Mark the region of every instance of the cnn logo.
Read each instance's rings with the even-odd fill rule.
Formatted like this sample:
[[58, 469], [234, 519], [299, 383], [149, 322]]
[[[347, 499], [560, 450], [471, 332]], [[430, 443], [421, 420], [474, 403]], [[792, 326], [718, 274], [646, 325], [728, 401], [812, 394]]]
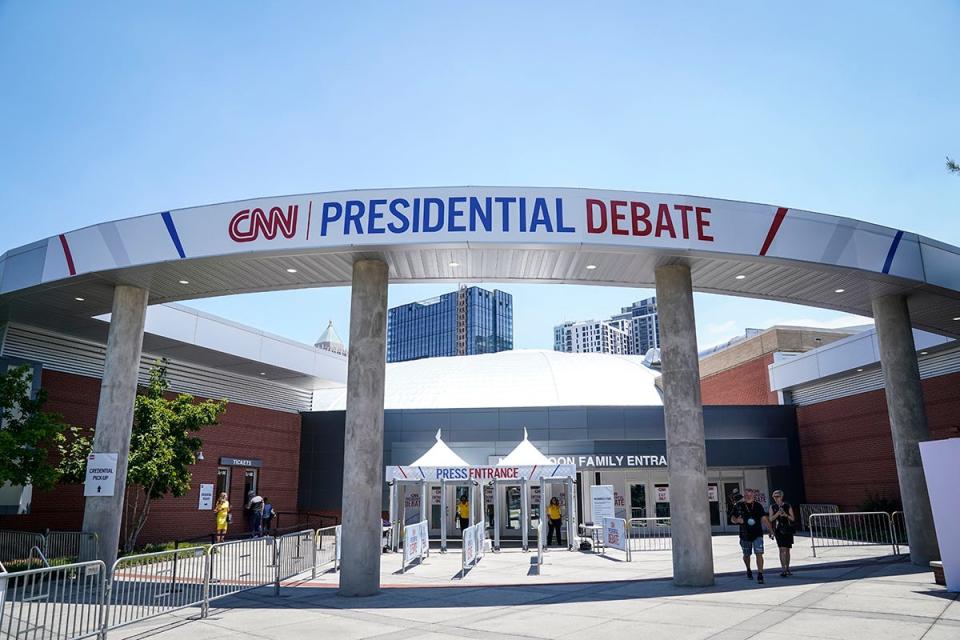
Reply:
[[299, 205], [288, 205], [286, 214], [281, 207], [271, 207], [268, 213], [259, 208], [241, 210], [231, 218], [228, 230], [231, 239], [237, 242], [248, 242], [256, 240], [261, 236], [269, 240], [274, 240], [279, 232], [284, 238], [291, 239], [296, 235]]

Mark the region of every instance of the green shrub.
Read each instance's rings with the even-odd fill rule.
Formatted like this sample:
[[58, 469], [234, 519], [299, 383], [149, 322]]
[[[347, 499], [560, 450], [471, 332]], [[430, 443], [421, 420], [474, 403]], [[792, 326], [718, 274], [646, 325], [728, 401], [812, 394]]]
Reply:
[[870, 512], [882, 512], [891, 513], [902, 510], [899, 500], [888, 498], [877, 493], [868, 493], [865, 498], [861, 503], [859, 507], [859, 511]]

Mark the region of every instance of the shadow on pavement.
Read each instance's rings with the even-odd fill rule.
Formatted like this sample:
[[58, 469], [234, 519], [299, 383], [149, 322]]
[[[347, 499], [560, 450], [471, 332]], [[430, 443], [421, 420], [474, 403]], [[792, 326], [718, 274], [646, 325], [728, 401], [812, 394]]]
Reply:
[[[559, 603], [569, 601], [586, 602], [717, 594], [833, 582], [856, 579], [856, 574], [880, 567], [889, 567], [885, 575], [907, 575], [928, 572], [925, 568], [913, 566], [905, 558], [887, 557], [868, 560], [853, 560], [794, 569], [794, 576], [787, 578], [771, 577], [765, 585], [746, 580], [742, 572], [717, 573], [715, 585], [708, 587], [675, 587], [669, 578], [572, 583], [543, 583], [489, 586], [478, 585], [426, 586], [404, 586], [384, 587], [378, 595], [352, 598], [339, 596], [335, 587], [314, 585], [307, 582], [283, 587], [278, 598], [265, 588], [223, 598], [211, 604], [211, 608], [219, 610], [272, 608], [313, 609], [390, 609], [496, 607]], [[944, 597], [953, 596], [931, 590], [929, 594]]]

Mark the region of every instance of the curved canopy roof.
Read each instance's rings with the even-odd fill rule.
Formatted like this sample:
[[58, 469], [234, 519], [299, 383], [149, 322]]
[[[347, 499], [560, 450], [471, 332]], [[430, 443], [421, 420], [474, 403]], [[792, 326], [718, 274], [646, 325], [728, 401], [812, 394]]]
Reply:
[[550, 460], [528, 440], [527, 429], [524, 427], [524, 439], [506, 456], [498, 461], [498, 466], [521, 466], [544, 465], [550, 464]]
[[[595, 353], [574, 354], [543, 350], [513, 350], [492, 354], [431, 358], [386, 364], [385, 409], [485, 408], [561, 406], [639, 406], [662, 405], [662, 398], [654, 383], [659, 373], [644, 366], [642, 356], [623, 356]], [[346, 388], [317, 390], [314, 394], [314, 409], [319, 410], [343, 410], [346, 406]]]
[[389, 263], [391, 281], [527, 281], [651, 287], [657, 265], [680, 261], [690, 264], [695, 290], [784, 301], [871, 316], [871, 300], [885, 294], [907, 294], [914, 326], [960, 338], [960, 249], [916, 234], [859, 221], [778, 206], [683, 195], [584, 189], [505, 187], [442, 187], [351, 191], [270, 197], [160, 212], [70, 231], [9, 251], [0, 258], [0, 319], [67, 324], [71, 317], [89, 317], [110, 311], [113, 284], [124, 283], [149, 288], [151, 304], [254, 291], [349, 285], [355, 259], [377, 257]]
[[426, 452], [408, 466], [437, 467], [457, 467], [469, 466], [467, 462], [449, 448], [449, 446], [441, 439], [441, 431], [439, 428], [435, 437], [436, 441], [434, 445]]

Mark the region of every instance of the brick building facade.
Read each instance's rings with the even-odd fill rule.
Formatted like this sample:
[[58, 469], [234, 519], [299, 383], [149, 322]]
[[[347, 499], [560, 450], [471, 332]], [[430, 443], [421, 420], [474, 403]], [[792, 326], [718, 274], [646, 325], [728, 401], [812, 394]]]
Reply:
[[[874, 496], [900, 501], [900, 494], [885, 394], [882, 389], [798, 407], [798, 426], [807, 498], [810, 502], [836, 504], [846, 511], [858, 510], [865, 500]], [[960, 436], [960, 372], [922, 380], [922, 384], [931, 440]]]
[[[812, 503], [836, 504], [844, 511], [859, 510], [868, 499], [881, 498], [900, 502], [900, 493], [880, 363], [862, 357], [871, 351], [863, 346], [876, 338], [871, 329], [857, 333], [820, 331], [786, 327], [775, 327], [706, 355], [700, 360], [703, 404], [795, 404], [806, 500]], [[960, 437], [960, 347], [937, 338], [925, 338], [931, 346], [924, 348], [925, 342], [918, 343], [923, 392], [931, 439]], [[778, 367], [804, 371], [802, 384], [777, 386], [772, 370]]]
[[[162, 542], [195, 538], [210, 534], [214, 529], [213, 511], [199, 510], [199, 484], [204, 483], [216, 484], [220, 458], [260, 459], [263, 463], [258, 472], [259, 493], [269, 499], [281, 516], [296, 513], [300, 444], [300, 414], [244, 405], [235, 402], [229, 404], [218, 425], [201, 430], [204, 460], [197, 462], [191, 469], [193, 480], [191, 490], [181, 498], [166, 497], [154, 502], [148, 522], [140, 537], [140, 543]], [[0, 516], [0, 528], [32, 531], [55, 530], [81, 530], [84, 508], [83, 485], [60, 485], [50, 492], [33, 491], [30, 514]], [[61, 414], [68, 424], [92, 429], [95, 424], [100, 391], [100, 379], [44, 369], [41, 384], [48, 394], [46, 410]], [[234, 532], [243, 527], [244, 473], [235, 472], [231, 475], [230, 490]]]

